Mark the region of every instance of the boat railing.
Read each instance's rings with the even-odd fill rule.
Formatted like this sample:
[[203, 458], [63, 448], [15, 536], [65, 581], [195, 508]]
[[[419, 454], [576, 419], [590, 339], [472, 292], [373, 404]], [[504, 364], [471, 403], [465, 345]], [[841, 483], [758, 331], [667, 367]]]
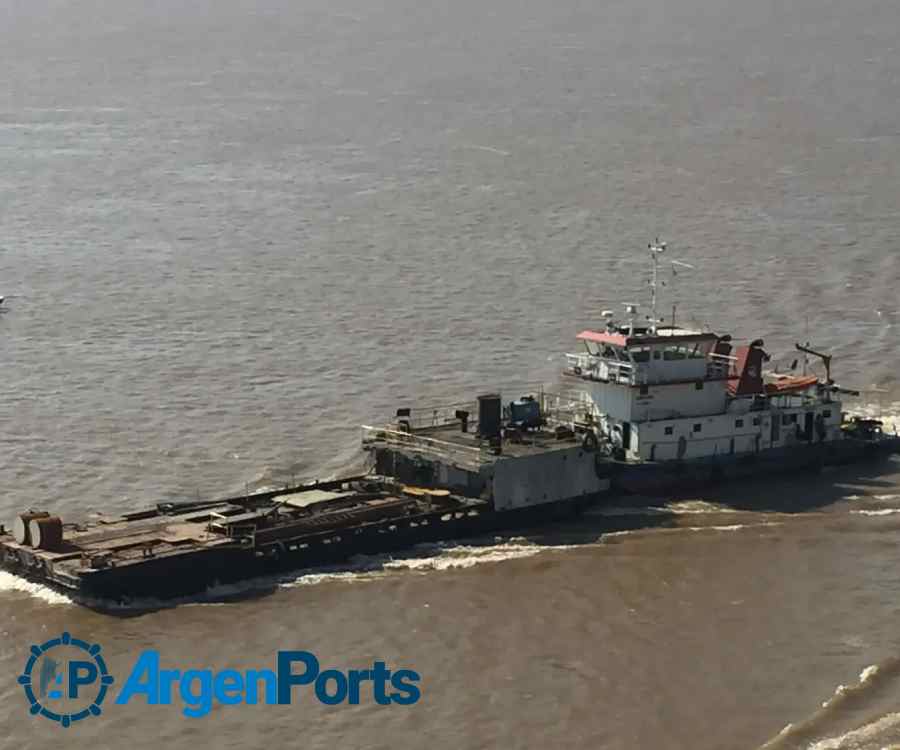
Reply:
[[419, 451], [442, 455], [466, 463], [487, 463], [490, 459], [489, 454], [477, 446], [464, 445], [427, 436], [410, 431], [394, 429], [389, 427], [376, 427], [364, 424], [361, 428], [361, 442], [364, 449], [380, 445], [389, 445], [400, 446], [407, 450]]
[[565, 354], [567, 362], [567, 369], [574, 375], [585, 378], [624, 384], [633, 384], [638, 371], [632, 363], [592, 355], [572, 353]]
[[[464, 463], [487, 463], [496, 459], [491, 446], [487, 441], [474, 440], [468, 445], [461, 442], [442, 439], [433, 435], [440, 435], [442, 431], [429, 429], [453, 424], [460, 425], [460, 418], [453, 416], [455, 408], [448, 414], [443, 414], [438, 410], [430, 410], [435, 414], [434, 421], [414, 418], [413, 409], [403, 411], [397, 422], [381, 427], [366, 425], [361, 426], [361, 443], [364, 449], [380, 445], [393, 445], [409, 450], [442, 455]], [[542, 387], [527, 394], [538, 402], [542, 419], [549, 426], [570, 425], [583, 422], [590, 406], [580, 391], [546, 391]], [[477, 406], [473, 406], [469, 414], [470, 431], [477, 430]], [[522, 394], [529, 393], [527, 388], [519, 388], [515, 393]], [[527, 433], [520, 440], [527, 439]]]
[[[432, 405], [416, 406], [398, 409], [394, 417], [390, 420], [394, 425], [408, 427], [413, 431], [458, 424], [463, 413], [471, 425], [477, 423], [478, 415], [478, 401], [474, 399]], [[541, 400], [545, 385], [539, 382], [521, 382], [504, 383], [501, 387], [485, 388], [483, 392], [501, 394], [504, 405], [513, 400], [527, 396]]]
[[404, 409], [398, 409], [395, 419], [396, 423], [408, 425], [413, 430], [444, 426], [459, 421], [459, 412], [465, 412], [472, 418], [477, 418], [477, 405], [470, 401]]
[[584, 423], [594, 408], [592, 403], [587, 397], [585, 393], [576, 389], [570, 392], [565, 391], [557, 392], [542, 392], [540, 399], [541, 413], [547, 425], [552, 426], [571, 426]]

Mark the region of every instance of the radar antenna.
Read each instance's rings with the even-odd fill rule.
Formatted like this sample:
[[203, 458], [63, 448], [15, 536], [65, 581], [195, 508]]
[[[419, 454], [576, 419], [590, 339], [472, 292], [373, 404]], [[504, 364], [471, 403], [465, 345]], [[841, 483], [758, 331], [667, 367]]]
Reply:
[[[650, 252], [652, 265], [652, 272], [651, 279], [649, 283], [651, 291], [651, 311], [648, 317], [650, 324], [650, 332], [654, 334], [657, 332], [657, 324], [663, 321], [658, 317], [657, 308], [658, 287], [665, 286], [665, 282], [659, 281], [659, 256], [663, 254], [667, 248], [667, 242], [662, 242], [658, 238], [653, 242], [648, 244], [648, 248]], [[694, 269], [694, 265], [677, 260], [671, 260], [673, 276], [677, 275], [676, 266], [690, 269]], [[674, 312], [673, 314], [673, 328], [674, 326]]]
[[638, 309], [637, 305], [630, 303], [623, 303], [626, 310], [626, 314], [628, 317], [628, 335], [630, 336], [634, 335], [634, 326], [635, 316], [637, 315]]

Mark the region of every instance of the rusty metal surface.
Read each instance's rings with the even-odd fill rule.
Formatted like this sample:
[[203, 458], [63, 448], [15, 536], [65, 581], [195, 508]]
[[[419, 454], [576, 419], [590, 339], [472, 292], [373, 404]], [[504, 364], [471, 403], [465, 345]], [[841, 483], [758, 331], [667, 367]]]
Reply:
[[284, 540], [318, 537], [322, 534], [394, 519], [436, 509], [462, 507], [467, 501], [450, 497], [418, 497], [403, 493], [391, 481], [353, 478], [349, 481], [307, 486], [213, 503], [184, 504], [171, 507], [180, 512], [166, 513], [167, 506], [131, 514], [132, 519], [95, 517], [80, 524], [65, 524], [63, 540], [50, 551], [18, 543], [8, 534], [0, 535], [0, 562], [23, 565], [31, 571], [43, 569], [49, 579], [56, 574], [79, 577], [100, 567], [138, 565], [150, 559], [203, 552], [224, 545], [235, 546], [277, 544]]

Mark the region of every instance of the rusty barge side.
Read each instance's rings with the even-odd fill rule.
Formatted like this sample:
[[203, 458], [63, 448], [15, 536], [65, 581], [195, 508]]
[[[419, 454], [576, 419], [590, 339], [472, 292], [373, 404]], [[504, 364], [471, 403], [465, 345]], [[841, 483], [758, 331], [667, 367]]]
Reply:
[[139, 598], [167, 599], [197, 594], [215, 585], [348, 560], [353, 556], [400, 551], [420, 543], [447, 540], [555, 521], [575, 514], [604, 495], [610, 482], [596, 471], [595, 458], [572, 440], [552, 440], [512, 456], [495, 456], [472, 467], [426, 450], [408, 454], [407, 449], [379, 438], [365, 446], [375, 454], [376, 464], [392, 464], [395, 476], [366, 475], [217, 501], [161, 504], [143, 511], [117, 516], [97, 516], [82, 524], [65, 524], [47, 513], [26, 519], [36, 538], [24, 538], [22, 532], [0, 534], [0, 566], [12, 573], [92, 598], [117, 601]]
[[476, 526], [490, 506], [480, 499], [404, 487], [388, 479], [367, 476], [344, 479], [217, 501], [160, 504], [144, 511], [116, 516], [98, 516], [85, 523], [64, 525], [51, 515], [50, 523], [61, 523], [61, 538], [40, 546], [7, 533], [0, 534], [0, 564], [12, 573], [90, 597], [117, 600], [139, 597], [171, 598], [200, 592], [211, 586], [292, 569], [340, 561], [356, 554], [369, 554], [397, 549], [424, 540], [451, 537]]
[[17, 517], [12, 533], [0, 532], [0, 566], [16, 574], [96, 599], [119, 600], [146, 597], [165, 599], [199, 593], [210, 587], [259, 576], [343, 561], [355, 555], [394, 552], [422, 542], [446, 540], [543, 523], [571, 516], [604, 496], [610, 486], [607, 461], [581, 444], [571, 430], [548, 427], [536, 401], [522, 401], [526, 419], [503, 421], [500, 395], [479, 397], [478, 431], [468, 431], [467, 419], [454, 418], [419, 429], [364, 428], [363, 447], [370, 455], [373, 473], [221, 500], [162, 503], [148, 509], [119, 516], [96, 515], [83, 523], [66, 523], [44, 511], [28, 511]]

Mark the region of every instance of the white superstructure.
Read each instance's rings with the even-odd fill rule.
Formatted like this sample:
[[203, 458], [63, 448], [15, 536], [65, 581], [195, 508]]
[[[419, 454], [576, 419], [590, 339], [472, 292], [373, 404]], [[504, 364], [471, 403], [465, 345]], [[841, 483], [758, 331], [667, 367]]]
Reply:
[[653, 309], [647, 327], [635, 326], [636, 306], [626, 305], [629, 322], [619, 325], [607, 311], [604, 330], [583, 330], [577, 337], [584, 350], [567, 356], [566, 376], [577, 381], [584, 401], [585, 426], [590, 440], [595, 439], [621, 458], [642, 461], [697, 459], [756, 452], [806, 443], [823, 442], [841, 439], [841, 403], [837, 397], [841, 390], [828, 378], [824, 381], [813, 375], [764, 375], [762, 366], [769, 359], [760, 340], [733, 348], [730, 337], [673, 326], [659, 326], [655, 313], [657, 260], [665, 245], [650, 245], [653, 262]]

